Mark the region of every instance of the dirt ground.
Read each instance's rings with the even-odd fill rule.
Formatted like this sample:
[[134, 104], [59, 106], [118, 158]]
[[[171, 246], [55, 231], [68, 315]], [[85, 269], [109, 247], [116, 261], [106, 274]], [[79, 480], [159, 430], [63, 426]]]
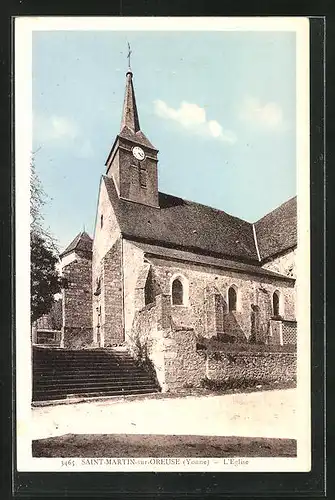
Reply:
[[184, 435], [174, 436], [152, 435], [107, 435], [101, 434], [81, 435], [70, 434], [32, 441], [32, 453], [34, 457], [149, 457], [209, 457], [213, 458], [222, 457], [295, 457], [297, 450], [296, 440], [290, 439], [254, 438], [249, 437], [195, 436]]
[[167, 398], [151, 398], [97, 401], [32, 408], [31, 422], [26, 422], [22, 430], [28, 433], [32, 441], [68, 435], [116, 435], [209, 436], [213, 437], [220, 436], [232, 437], [297, 439], [298, 429], [296, 414], [297, 393], [295, 389], [247, 393]]

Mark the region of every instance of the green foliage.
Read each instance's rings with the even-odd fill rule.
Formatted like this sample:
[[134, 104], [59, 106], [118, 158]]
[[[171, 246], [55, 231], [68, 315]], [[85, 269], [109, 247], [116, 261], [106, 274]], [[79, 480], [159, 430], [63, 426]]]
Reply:
[[54, 304], [54, 295], [60, 291], [60, 278], [55, 266], [58, 260], [56, 256], [51, 249], [47, 247], [46, 241], [42, 237], [35, 233], [31, 233], [31, 319], [34, 321], [43, 315], [48, 313]]

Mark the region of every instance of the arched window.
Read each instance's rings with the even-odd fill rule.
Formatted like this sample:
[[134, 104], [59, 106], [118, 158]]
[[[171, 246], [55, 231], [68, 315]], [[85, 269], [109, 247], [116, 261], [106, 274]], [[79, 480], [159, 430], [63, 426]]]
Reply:
[[228, 293], [228, 306], [229, 312], [234, 311], [236, 311], [237, 301], [237, 294], [236, 290], [233, 286], [229, 288]]
[[103, 215], [101, 215], [100, 220], [100, 227], [103, 228]]
[[183, 305], [184, 303], [184, 296], [183, 298], [184, 293], [183, 289], [183, 285], [180, 279], [178, 278], [177, 278], [173, 280], [172, 287], [172, 304], [175, 305]]
[[280, 296], [279, 291], [275, 291], [273, 294], [272, 302], [273, 310], [273, 315], [275, 316], [279, 316], [280, 314]]

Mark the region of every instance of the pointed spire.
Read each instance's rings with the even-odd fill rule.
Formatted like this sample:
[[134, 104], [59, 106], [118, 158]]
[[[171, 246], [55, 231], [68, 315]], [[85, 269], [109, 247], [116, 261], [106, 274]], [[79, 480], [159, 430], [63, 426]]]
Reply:
[[131, 69], [130, 58], [132, 52], [128, 41], [128, 52], [127, 56], [128, 62], [128, 70], [126, 74], [126, 85], [122, 118], [121, 125], [121, 132], [125, 126], [135, 133], [139, 131], [140, 127], [137, 109], [134, 89], [132, 80], [133, 74]]
[[126, 85], [123, 110], [121, 125], [121, 132], [125, 126], [132, 130], [135, 133], [139, 131], [140, 127], [135, 96], [135, 94], [132, 79], [133, 74], [129, 68], [126, 74]]

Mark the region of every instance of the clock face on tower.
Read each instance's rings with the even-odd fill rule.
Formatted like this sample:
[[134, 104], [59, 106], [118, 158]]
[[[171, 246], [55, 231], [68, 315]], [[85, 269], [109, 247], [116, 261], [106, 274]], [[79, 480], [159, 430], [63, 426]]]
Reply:
[[135, 146], [132, 150], [133, 156], [137, 159], [141, 161], [142, 160], [145, 158], [145, 154], [142, 148], [138, 146]]

